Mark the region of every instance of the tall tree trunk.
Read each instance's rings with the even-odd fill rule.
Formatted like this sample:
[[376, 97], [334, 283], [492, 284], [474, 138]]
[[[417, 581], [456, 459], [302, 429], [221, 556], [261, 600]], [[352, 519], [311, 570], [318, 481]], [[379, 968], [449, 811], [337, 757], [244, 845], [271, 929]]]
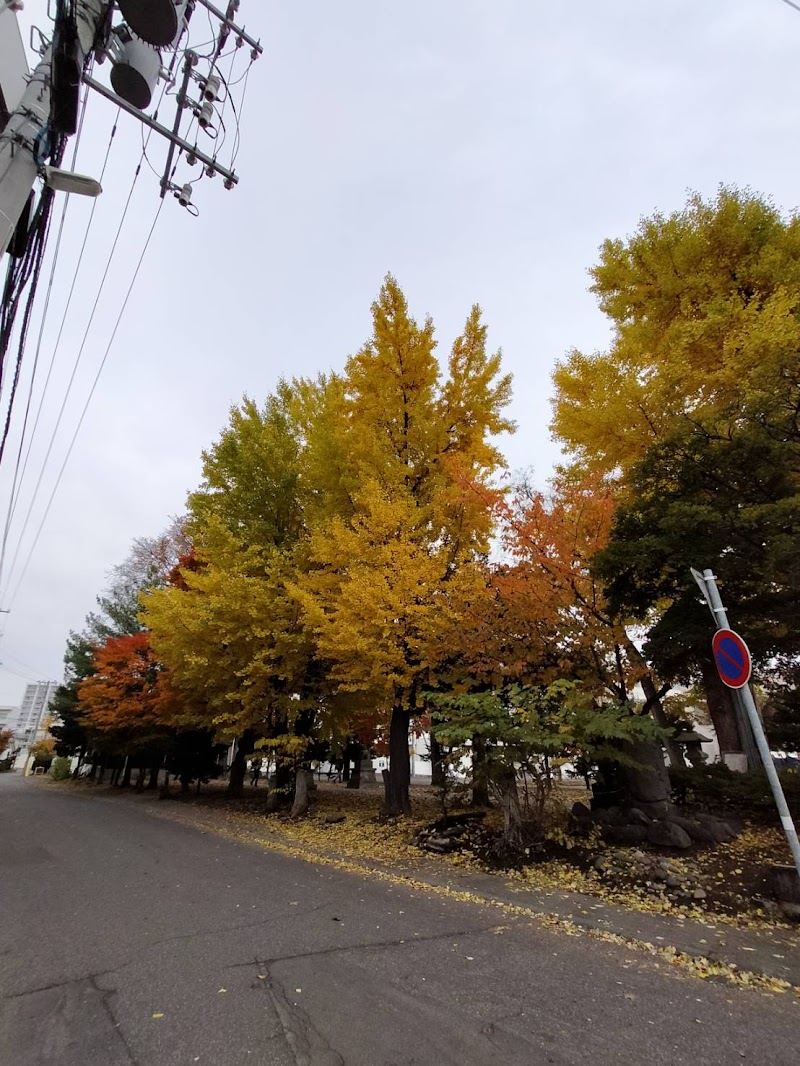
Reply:
[[229, 782], [227, 790], [227, 795], [232, 798], [242, 798], [244, 794], [244, 784], [246, 772], [246, 764], [248, 756], [254, 751], [255, 738], [255, 732], [249, 729], [244, 731], [238, 743], [236, 752], [230, 768]]
[[[363, 751], [362, 745], [353, 745], [352, 750], [349, 745], [345, 753], [345, 766], [349, 769], [347, 784], [347, 789], [360, 789], [361, 783], [361, 770]], [[352, 770], [349, 770], [351, 753], [354, 757], [353, 766]]]
[[145, 778], [145, 770], [144, 766], [139, 766], [135, 786], [135, 790], [138, 794], [144, 790]]
[[520, 803], [516, 773], [513, 769], [507, 769], [497, 778], [496, 785], [499, 793], [504, 822], [503, 838], [508, 847], [517, 853], [523, 846], [524, 842], [522, 809]]
[[[659, 695], [652, 674], [647, 673], [640, 679], [648, 710], [658, 725], [664, 729], [671, 729], [668, 721]], [[678, 769], [687, 766], [681, 748], [682, 746], [669, 736], [664, 742], [670, 768]]]
[[79, 752], [78, 761], [76, 765], [75, 769], [72, 774], [73, 779], [78, 779], [80, 775], [80, 771], [84, 761], [86, 754], [86, 748], [82, 746]]
[[[669, 725], [654, 678], [650, 670], [648, 662], [635, 644], [626, 634], [623, 644], [629, 661], [637, 666], [642, 670], [641, 683], [645, 698], [647, 711], [651, 714], [657, 725], [665, 729], [670, 729]], [[686, 766], [681, 747], [671, 738], [667, 738], [664, 743], [670, 767], [678, 769]]]
[[431, 733], [430, 738], [431, 774], [431, 783], [433, 787], [444, 788], [446, 784], [446, 766], [444, 758], [444, 748], [434, 735]]
[[472, 805], [476, 807], [488, 807], [490, 804], [486, 752], [486, 741], [484, 735], [474, 734], [472, 738]]
[[703, 660], [701, 664], [702, 675], [708, 709], [717, 737], [721, 755], [727, 753], [740, 754], [745, 753], [748, 765], [751, 769], [758, 765], [758, 757], [749, 724], [740, 721], [731, 691], [721, 681], [715, 666], [711, 660]]
[[155, 790], [158, 785], [158, 777], [161, 763], [161, 759], [157, 758], [153, 763], [149, 771], [149, 778], [146, 787], [147, 790]]
[[122, 788], [126, 788], [130, 786], [133, 767], [131, 759], [126, 756], [122, 778], [120, 785]]
[[411, 815], [410, 795], [410, 759], [408, 742], [411, 716], [409, 711], [397, 704], [392, 710], [390, 722], [389, 749], [390, 765], [387, 800], [385, 813], [390, 816]]
[[275, 767], [275, 771], [271, 778], [268, 778], [269, 790], [266, 803], [266, 812], [272, 812], [287, 804], [296, 786], [296, 782], [292, 768], [285, 760], [277, 759]]
[[291, 810], [290, 817], [294, 819], [305, 817], [308, 813], [310, 804], [309, 801], [309, 781], [310, 771], [305, 768], [302, 768], [297, 771], [295, 778], [295, 789], [293, 805]]

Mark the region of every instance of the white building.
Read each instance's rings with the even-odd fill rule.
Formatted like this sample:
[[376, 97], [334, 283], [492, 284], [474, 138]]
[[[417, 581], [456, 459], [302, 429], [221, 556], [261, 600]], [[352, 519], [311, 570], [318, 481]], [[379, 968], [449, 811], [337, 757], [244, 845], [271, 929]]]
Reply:
[[40, 681], [26, 686], [15, 729], [15, 741], [18, 746], [26, 749], [46, 734], [46, 726], [50, 715], [48, 709], [50, 701], [59, 683], [55, 681]]

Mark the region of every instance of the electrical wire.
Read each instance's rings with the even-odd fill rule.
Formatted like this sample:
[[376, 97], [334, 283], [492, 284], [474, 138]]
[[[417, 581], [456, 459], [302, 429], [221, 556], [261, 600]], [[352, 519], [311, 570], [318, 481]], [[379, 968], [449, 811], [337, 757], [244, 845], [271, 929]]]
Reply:
[[241, 144], [241, 126], [245, 103], [246, 102], [249, 77], [253, 64], [252, 60], [245, 73], [241, 105], [237, 114], [234, 104], [232, 103], [236, 117], [236, 132], [235, 145], [230, 165], [232, 170], [238, 155]]
[[[12, 574], [31, 517], [65, 408], [75, 377], [114, 253], [140, 171], [152, 131], [150, 131], [142, 148], [142, 152], [124, 210], [93, 307], [59, 412], [22, 527], [10, 570]], [[74, 274], [51, 359], [47, 377], [37, 413], [33, 431], [30, 438], [22, 476], [24, 475], [34, 436], [44, 402], [45, 394], [53, 369], [55, 360], [77, 279], [97, 203], [95, 198], [79, 255], [78, 265]], [[107, 148], [100, 179], [104, 176], [121, 111], [118, 109]], [[162, 87], [155, 115], [162, 103], [167, 86]], [[4, 538], [3, 551], [3, 561], [6, 551]], [[12, 507], [16, 511], [16, 500]]]
[[11, 659], [20, 668], [31, 671], [39, 677], [45, 677], [46, 673], [39, 670], [38, 667], [6, 651], [3, 654], [3, 662], [7, 659]]
[[[3, 533], [2, 544], [0, 548], [0, 582], [1, 584], [9, 532], [18, 497], [18, 485], [21, 486], [36, 426], [32, 432], [29, 441], [25, 463], [20, 474], [22, 455], [33, 396], [36, 376], [53, 285], [70, 198], [68, 194], [64, 199], [56, 242], [53, 253], [50, 273], [33, 362], [30, 384], [12, 482], [8, 511]], [[72, 153], [70, 167], [74, 172], [83, 129], [89, 92], [88, 86], [85, 91], [76, 138]], [[38, 412], [35, 422], [38, 424]]]
[[794, 0], [784, 0], [782, 1], [800, 13], [800, 4], [794, 2]]
[[35, 676], [32, 674], [20, 672], [7, 665], [4, 661], [0, 661], [0, 669], [17, 677], [29, 682], [34, 683], [41, 680], [41, 676]]
[[[78, 278], [80, 274], [84, 254], [95, 215], [98, 199], [92, 200], [92, 206], [75, 267], [72, 274], [72, 280], [56, 338], [52, 351], [47, 374], [38, 406], [33, 428], [29, 440], [21, 476], [24, 480], [31, 451], [32, 443], [38, 427], [44, 403], [54, 367], [56, 357]], [[117, 129], [117, 123], [120, 113], [119, 108], [111, 132], [99, 179], [101, 183], [105, 174], [112, 146]], [[16, 511], [16, 500], [13, 507]]]
[[[22, 272], [22, 283], [19, 290], [19, 297], [30, 279], [31, 284], [24, 312], [19, 336], [18, 351], [10, 393], [7, 413], [0, 443], [0, 464], [3, 458], [10, 430], [14, 405], [21, 372], [28, 330], [48, 237], [54, 195], [51, 189], [45, 188], [41, 194], [39, 215], [34, 225], [34, 234], [30, 238], [24, 261], [25, 266]], [[8, 327], [8, 341], [18, 305], [16, 298], [12, 303], [13, 309]]]
[[9, 611], [16, 599], [39, 540], [65, 470], [112, 347], [153, 235], [165, 200], [161, 199], [140, 255], [102, 359], [83, 409], [67, 450], [26, 560], [8, 604]]
[[20, 534], [18, 545], [11, 563], [9, 574], [13, 573], [20, 549], [38, 494], [44, 475], [77, 373], [100, 299], [102, 295], [112, 262], [127, 215], [142, 166], [142, 159], [139, 160], [123, 211], [104, 270], [100, 283], [67, 386], [52, 433]]
[[[42, 411], [47, 389], [53, 370], [56, 356], [74, 292], [88, 238], [98, 201], [94, 199], [87, 227], [79, 254], [77, 266], [74, 272], [70, 289], [52, 354], [45, 384], [39, 404], [33, 430], [29, 439], [27, 451], [20, 481], [24, 477], [33, 441]], [[53, 445], [63, 414], [65, 404], [72, 386], [89, 329], [91, 325], [101, 293], [110, 262], [110, 256], [104, 276], [83, 340], [67, 389], [42, 467], [20, 535], [20, 543], [27, 527]], [[12, 493], [11, 509], [4, 533], [2, 548], [0, 555], [0, 580], [2, 579], [3, 567], [6, 551], [6, 544], [10, 523], [16, 510], [19, 494], [14, 498]], [[99, 180], [102, 182], [108, 162], [112, 145], [116, 132], [121, 109], [118, 109], [111, 132]], [[154, 115], [157, 119], [159, 109], [163, 101], [167, 86], [166, 82], [162, 87]], [[146, 160], [146, 148], [153, 130], [149, 130], [146, 142], [143, 136], [142, 155]], [[135, 185], [141, 165], [141, 159], [133, 181]], [[133, 186], [128, 199], [128, 204], [133, 191]], [[85, 109], [86, 96], [83, 101]], [[75, 159], [73, 155], [73, 169]], [[117, 240], [120, 235], [118, 229]], [[18, 555], [18, 548], [14, 558]], [[113, 257], [114, 248], [111, 253]]]
[[[104, 287], [117, 246], [120, 234], [126, 219], [134, 189], [144, 161], [154, 170], [147, 155], [147, 148], [152, 130], [150, 130], [146, 139], [143, 138], [142, 153], [114, 240], [84, 334], [54, 428], [25, 519], [9, 573], [9, 581], [14, 572], [24, 538], [42, 482], [46, 467], [52, 453], [54, 442], [62, 421], [75, 378]], [[40, 332], [30, 390], [15, 472], [9, 511], [0, 552], [0, 579], [1, 579], [10, 527], [20, 496], [21, 484], [25, 474], [34, 436], [37, 428], [43, 405], [46, 391], [53, 369], [53, 363], [73, 294], [78, 271], [75, 273], [62, 320], [56, 344], [32, 432], [28, 440], [28, 445], [22, 472], [18, 480], [17, 476], [32, 398], [34, 381], [44, 326], [44, 321], [49, 303], [53, 277], [52, 270]], [[35, 537], [33, 545], [24, 565], [22, 573], [16, 584], [12, 600], [16, 597], [36, 546], [62, 476], [98, 381], [107, 358], [140, 268], [163, 204], [162, 199], [130, 286], [96, 377], [56, 480], [55, 484]], [[251, 60], [244, 74], [235, 81], [231, 81], [236, 55], [241, 48], [242, 41], [237, 39], [234, 47], [225, 53], [224, 47], [230, 36], [230, 30], [224, 25], [214, 39], [216, 46], [206, 59], [210, 59], [212, 71], [222, 58], [232, 57], [228, 80], [219, 74], [226, 87], [226, 99], [223, 104], [230, 100], [236, 123], [236, 129], [232, 159], [236, 159], [241, 142], [239, 114], [229, 92], [230, 85], [236, 85], [244, 79], [245, 87], [242, 99], [242, 109], [243, 109], [249, 75], [254, 59], [251, 53]], [[34, 275], [34, 291], [42, 264], [41, 256], [29, 264], [25, 263], [25, 271], [18, 271], [18, 277], [27, 281], [29, 276]], [[95, 202], [79, 256], [78, 265], [79, 271], [94, 213]], [[220, 113], [219, 117], [223, 132], [223, 136], [214, 155], [215, 160], [227, 137], [226, 126]], [[19, 377], [21, 355], [21, 351], [17, 363], [11, 401], [12, 405]], [[49, 216], [42, 226], [43, 238], [41, 253], [43, 255], [46, 232], [49, 222]], [[30, 315], [31, 301], [26, 309], [24, 328], [26, 333]], [[6, 428], [0, 448], [0, 459], [8, 432], [9, 424], [7, 419]], [[106, 163], [116, 128], [115, 121], [106, 155]], [[169, 85], [165, 82], [159, 101], [159, 107], [165, 93], [169, 91]], [[64, 223], [63, 213], [58, 240], [59, 246]], [[19, 288], [17, 279], [13, 283], [13, 289]], [[13, 312], [15, 315], [17, 301], [13, 301]], [[172, 172], [173, 176], [177, 167], [177, 160]], [[209, 24], [213, 30], [213, 25], [209, 16]], [[49, 200], [43, 195], [42, 202]], [[11, 281], [6, 286], [10, 291]], [[24, 336], [21, 342], [21, 349], [24, 344]], [[71, 0], [65, 0], [67, 4], [71, 4]], [[60, 150], [63, 154], [63, 142]], [[54, 258], [53, 271], [55, 268], [55, 256]], [[106, 164], [104, 161], [103, 172]]]

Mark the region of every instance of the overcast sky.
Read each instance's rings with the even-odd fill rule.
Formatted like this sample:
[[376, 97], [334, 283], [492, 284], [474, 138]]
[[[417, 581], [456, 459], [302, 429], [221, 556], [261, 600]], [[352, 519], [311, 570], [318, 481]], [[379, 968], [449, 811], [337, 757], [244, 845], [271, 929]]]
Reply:
[[[524, 0], [350, 0], [285, 3], [242, 0], [238, 18], [264, 44], [265, 54], [252, 68], [242, 115], [237, 190], [225, 191], [219, 178], [196, 185], [197, 219], [169, 198], [162, 211], [137, 285], [27, 569], [25, 563], [159, 202], [157, 176], [144, 164], [27, 529], [22, 527], [143, 146], [139, 122], [122, 114], [60, 344], [54, 346], [91, 208], [87, 200], [70, 203], [42, 343], [34, 412], [48, 362], [55, 360], [10, 536], [0, 607], [9, 609], [0, 646], [0, 703], [19, 703], [27, 680], [61, 677], [65, 637], [81, 626], [112, 566], [123, 560], [134, 536], [158, 534], [199, 480], [201, 454], [226, 424], [228, 408], [246, 393], [260, 400], [282, 375], [309, 375], [342, 365], [370, 334], [370, 305], [387, 270], [398, 276], [416, 316], [433, 315], [443, 356], [476, 300], [514, 378], [513, 414], [520, 429], [504, 446], [512, 469], [531, 467], [543, 485], [558, 454], [548, 435], [552, 365], [572, 347], [590, 350], [607, 345], [609, 329], [586, 286], [601, 240], [631, 233], [641, 215], [680, 208], [690, 188], [711, 196], [721, 181], [751, 187], [792, 211], [800, 198], [800, 14], [779, 0], [574, 0], [570, 4]], [[116, 109], [95, 95], [89, 101], [75, 169], [99, 177]], [[47, 28], [45, 0], [26, 0], [20, 25]], [[20, 396], [26, 399], [42, 302], [34, 317]], [[17, 437], [0, 473], [4, 517]], [[163, 167], [165, 146], [154, 136], [146, 154]], [[175, 109], [170, 102], [159, 117], [171, 124]]]

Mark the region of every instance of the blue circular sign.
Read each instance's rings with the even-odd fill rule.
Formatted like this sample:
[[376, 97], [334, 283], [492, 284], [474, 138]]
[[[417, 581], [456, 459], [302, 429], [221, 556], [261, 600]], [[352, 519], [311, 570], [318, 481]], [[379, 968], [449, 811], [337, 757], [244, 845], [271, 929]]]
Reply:
[[726, 629], [719, 629], [714, 636], [712, 645], [715, 662], [721, 679], [725, 685], [731, 688], [740, 688], [747, 684], [751, 673], [751, 659], [748, 647], [742, 638], [732, 630]]

